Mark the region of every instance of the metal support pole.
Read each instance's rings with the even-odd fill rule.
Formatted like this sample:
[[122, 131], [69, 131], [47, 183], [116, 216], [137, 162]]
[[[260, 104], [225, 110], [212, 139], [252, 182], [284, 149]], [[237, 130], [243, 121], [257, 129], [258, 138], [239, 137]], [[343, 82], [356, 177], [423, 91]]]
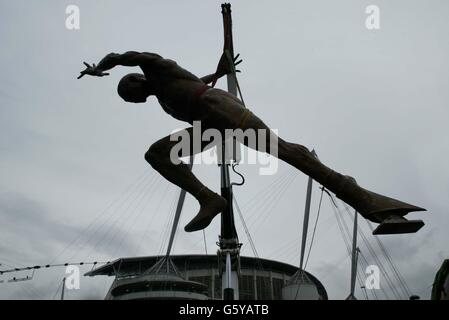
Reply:
[[306, 244], [308, 231], [308, 227], [310, 212], [311, 195], [312, 191], [313, 179], [309, 176], [308, 181], [306, 199], [305, 210], [304, 214], [303, 227], [302, 241], [301, 245], [300, 266], [300, 271], [303, 270], [303, 264]]
[[350, 296], [352, 299], [356, 299], [355, 296], [355, 287], [357, 271], [358, 250], [357, 247], [357, 230], [358, 224], [357, 226], [358, 214], [356, 210], [355, 213], [354, 220], [353, 233], [352, 254], [351, 275], [351, 279]]
[[234, 300], [234, 290], [232, 284], [232, 275], [231, 260], [231, 256], [229, 252], [226, 255], [226, 287], [224, 288], [223, 295], [223, 299], [226, 300]]
[[[230, 300], [238, 299], [238, 284], [239, 250], [240, 246], [235, 226], [233, 208], [233, 196], [229, 173], [229, 167], [235, 158], [229, 156], [226, 146], [232, 145], [232, 141], [230, 142], [223, 141], [222, 146], [220, 170], [221, 172], [221, 195], [226, 199], [228, 204], [226, 209], [221, 213], [221, 234], [219, 240], [220, 249], [219, 254], [223, 260], [225, 254], [225, 263], [226, 267], [222, 276], [223, 288], [223, 299]], [[226, 3], [221, 5], [223, 18], [224, 30], [224, 52], [228, 52], [233, 57], [232, 27], [231, 10], [231, 5]], [[227, 80], [228, 92], [237, 96], [237, 87], [234, 74], [227, 74]]]
[[65, 287], [65, 283], [66, 279], [65, 276], [62, 281], [62, 285], [61, 296], [61, 300], [64, 300]]
[[[312, 192], [313, 179], [309, 176], [308, 181], [305, 207], [303, 225], [302, 241], [301, 245], [300, 262], [300, 273], [303, 269], [303, 266], [305, 251], [306, 244], [307, 240], [308, 228], [310, 213], [310, 208]], [[317, 157], [315, 150], [312, 150], [312, 154], [316, 157]]]

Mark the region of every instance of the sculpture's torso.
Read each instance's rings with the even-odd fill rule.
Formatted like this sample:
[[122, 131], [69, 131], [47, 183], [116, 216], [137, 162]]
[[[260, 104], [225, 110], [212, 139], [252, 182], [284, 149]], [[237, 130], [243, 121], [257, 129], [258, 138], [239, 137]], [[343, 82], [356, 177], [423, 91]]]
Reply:
[[154, 86], [158, 88], [156, 94], [159, 103], [165, 112], [179, 120], [191, 123], [197, 115], [202, 111], [198, 109], [202, 107], [197, 98], [197, 91], [205, 85], [200, 79], [188, 71], [182, 68], [174, 62], [169, 68], [163, 70], [159, 73], [149, 72], [148, 74], [143, 70], [147, 79], [153, 82]]

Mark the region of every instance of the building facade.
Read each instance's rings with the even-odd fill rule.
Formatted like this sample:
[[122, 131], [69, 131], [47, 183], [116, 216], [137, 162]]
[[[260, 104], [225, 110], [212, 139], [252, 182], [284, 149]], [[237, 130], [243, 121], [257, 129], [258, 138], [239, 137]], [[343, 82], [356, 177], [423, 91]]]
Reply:
[[[87, 273], [86, 276], [95, 276], [99, 275], [114, 276], [115, 279], [105, 299], [202, 299], [222, 299], [222, 277], [220, 273], [218, 257], [214, 255], [180, 255], [169, 257], [176, 269], [159, 270], [158, 274], [148, 272], [163, 256], [123, 258], [107, 264]], [[285, 299], [290, 300], [294, 299], [301, 300], [327, 300], [327, 294], [325, 288], [318, 279], [308, 272], [303, 272], [301, 277], [295, 277], [295, 283], [291, 283], [292, 276], [298, 273], [298, 268], [288, 264], [271, 260], [249, 257], [240, 257], [239, 294], [239, 300], [280, 300]]]

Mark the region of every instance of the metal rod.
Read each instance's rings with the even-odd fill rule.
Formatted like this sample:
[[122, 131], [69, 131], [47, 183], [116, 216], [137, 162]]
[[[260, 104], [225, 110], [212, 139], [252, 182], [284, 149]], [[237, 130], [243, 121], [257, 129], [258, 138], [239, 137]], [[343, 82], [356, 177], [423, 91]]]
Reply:
[[300, 270], [304, 269], [303, 268], [303, 264], [305, 252], [306, 242], [307, 240], [308, 228], [310, 212], [310, 207], [312, 190], [313, 178], [309, 177], [307, 186], [307, 190], [305, 207], [303, 225], [303, 229], [302, 240], [300, 258]]
[[355, 297], [355, 287], [357, 271], [357, 255], [358, 257], [357, 250], [357, 220], [358, 215], [356, 210], [355, 212], [354, 220], [353, 233], [352, 254], [351, 276], [351, 289], [350, 294], [354, 299]]
[[231, 263], [231, 257], [229, 251], [226, 255], [226, 276], [227, 274], [226, 281], [226, 287], [228, 288], [232, 288], [232, 281], [231, 274], [232, 276]]
[[[169, 256], [171, 251], [174, 239], [178, 225], [181, 213], [185, 199], [186, 193], [185, 189], [181, 189], [180, 194], [178, 201], [174, 219], [173, 223], [170, 237], [169, 242], [166, 253], [167, 258]], [[188, 166], [190, 170], [192, 170], [194, 159], [194, 158], [193, 154], [190, 158]]]
[[61, 300], [64, 300], [65, 284], [66, 278], [64, 277], [62, 281], [62, 285], [61, 296]]
[[[312, 192], [313, 179], [310, 176], [308, 179], [305, 207], [303, 225], [302, 241], [301, 245], [300, 262], [300, 270], [304, 269], [303, 268], [303, 265], [306, 245], [308, 232], [308, 228], [310, 213], [310, 208]], [[313, 156], [317, 158], [317, 155], [314, 149], [312, 152]]]

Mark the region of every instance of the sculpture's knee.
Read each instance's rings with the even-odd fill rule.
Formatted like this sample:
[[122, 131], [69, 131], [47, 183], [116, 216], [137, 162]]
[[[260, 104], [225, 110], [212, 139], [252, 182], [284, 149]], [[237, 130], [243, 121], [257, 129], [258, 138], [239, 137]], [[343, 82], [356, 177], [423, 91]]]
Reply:
[[155, 155], [151, 149], [152, 148], [148, 149], [144, 156], [145, 160], [151, 165], [154, 163], [155, 159]]
[[164, 148], [156, 143], [151, 146], [145, 154], [145, 159], [152, 167], [156, 167], [160, 165], [164, 161], [165, 155], [165, 148]]

